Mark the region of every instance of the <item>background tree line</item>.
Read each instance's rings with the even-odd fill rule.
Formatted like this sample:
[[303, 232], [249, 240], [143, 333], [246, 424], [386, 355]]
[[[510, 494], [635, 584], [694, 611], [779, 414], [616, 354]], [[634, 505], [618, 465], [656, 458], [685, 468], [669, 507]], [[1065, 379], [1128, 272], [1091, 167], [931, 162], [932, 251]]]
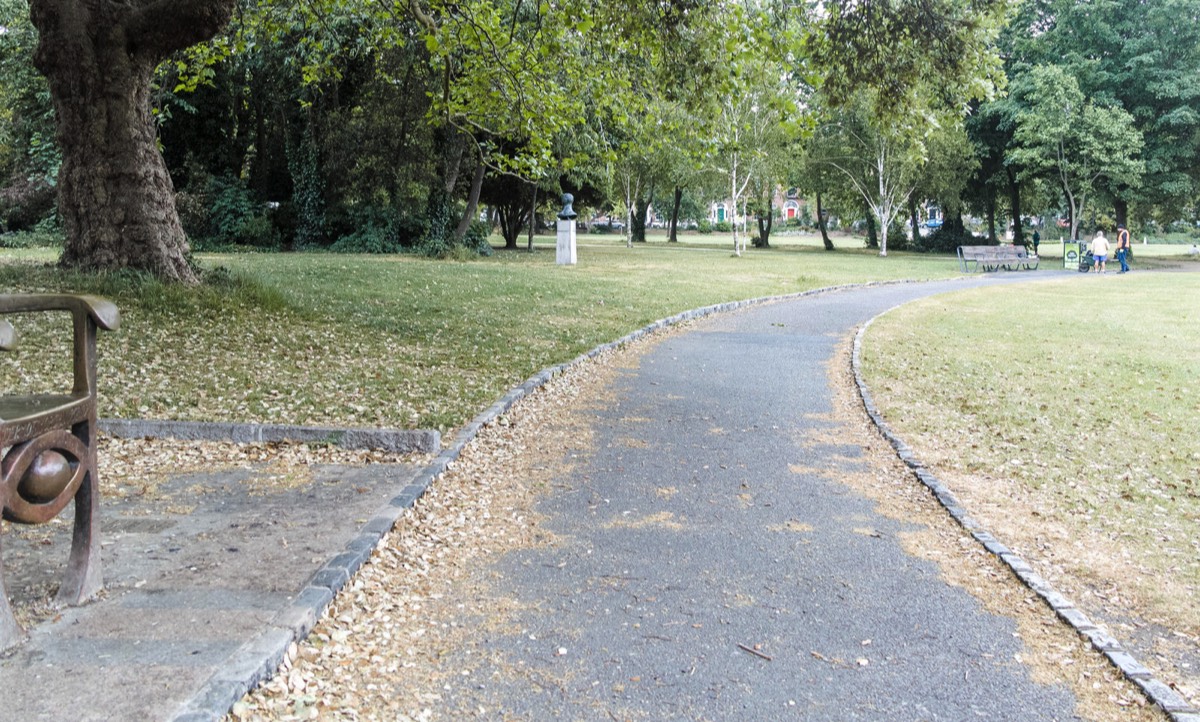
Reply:
[[[1063, 216], [1069, 233], [1114, 222], [1145, 226], [1195, 218], [1200, 114], [1200, 30], [1175, 20], [1198, 15], [1200, 0], [968, 2], [964, 0], [829, 3], [818, 9], [781, 1], [545, 2], [490, 0], [408, 2], [196, 0], [181, 3], [0, 0], [0, 222], [3, 230], [40, 229], [65, 236], [63, 263], [86, 268], [137, 268], [186, 282], [196, 277], [187, 259], [189, 244], [439, 254], [483, 251], [494, 222], [509, 249], [533, 238], [530, 222], [570, 190], [581, 207], [621, 218], [629, 243], [644, 239], [647, 206], [667, 215], [673, 241], [681, 219], [718, 200], [759, 221], [748, 239], [732, 226], [733, 246], [769, 245], [775, 188], [796, 188], [809, 200], [811, 218], [832, 249], [824, 221], [863, 219], [872, 246], [946, 251], [965, 239], [964, 215], [981, 218], [993, 243], [1009, 231], [1022, 243], [1027, 216]], [[920, 226], [931, 204], [941, 210], [945, 224], [932, 235]]]

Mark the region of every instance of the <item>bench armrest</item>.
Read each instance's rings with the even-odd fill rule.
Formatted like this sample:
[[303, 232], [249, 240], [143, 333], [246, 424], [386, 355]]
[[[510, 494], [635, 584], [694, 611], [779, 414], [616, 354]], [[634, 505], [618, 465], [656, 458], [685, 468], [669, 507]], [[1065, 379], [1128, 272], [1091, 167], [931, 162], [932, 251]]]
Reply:
[[[119, 311], [113, 303], [105, 299], [93, 296], [61, 294], [0, 294], [0, 314], [52, 311], [67, 311], [72, 314], [73, 322], [74, 392], [95, 397], [96, 389], [96, 328], [115, 331], [119, 326]], [[16, 344], [12, 326], [7, 320], [0, 319], [0, 350], [12, 350]]]
[[0, 314], [61, 310], [71, 312], [77, 316], [86, 312], [98, 326], [105, 330], [116, 330], [119, 326], [119, 312], [116, 306], [106, 299], [93, 296], [62, 294], [2, 294], [0, 298]]

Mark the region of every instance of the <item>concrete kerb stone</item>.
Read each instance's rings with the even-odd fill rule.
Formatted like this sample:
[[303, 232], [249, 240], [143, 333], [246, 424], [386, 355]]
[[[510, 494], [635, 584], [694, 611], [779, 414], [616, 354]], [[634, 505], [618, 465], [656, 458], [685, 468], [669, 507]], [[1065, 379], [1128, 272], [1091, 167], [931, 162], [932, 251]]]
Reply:
[[1117, 666], [1121, 668], [1127, 676], [1135, 680], [1149, 680], [1152, 676], [1151, 671], [1139, 662], [1131, 655], [1126, 651], [1122, 649], [1114, 649], [1105, 652], [1106, 656]]
[[349, 579], [349, 575], [346, 569], [326, 566], [319, 570], [312, 578], [310, 583], [314, 586], [326, 588], [330, 590], [334, 596], [345, 586]]
[[970, 533], [983, 528], [981, 523], [973, 517], [968, 514], [964, 514], [963, 516], [958, 518], [960, 525]]
[[1118, 640], [1106, 631], [1096, 627], [1086, 615], [1079, 611], [1069, 599], [1057, 591], [1024, 560], [966, 514], [958, 500], [941, 481], [910, 453], [915, 465], [902, 458], [901, 451], [910, 452], [909, 448], [884, 422], [875, 405], [861, 371], [861, 355], [862, 339], [872, 323], [895, 308], [883, 312], [862, 325], [855, 335], [852, 346], [851, 368], [860, 401], [877, 430], [911, 469], [915, 477], [932, 492], [948, 513], [986, 549], [1008, 566], [1023, 583], [1046, 602], [1062, 620], [1091, 642], [1094, 648], [1107, 656], [1111, 663], [1144, 692], [1149, 700], [1163, 709], [1174, 722], [1200, 722], [1200, 711], [1193, 708], [1169, 686], [1152, 676], [1151, 672], [1123, 648]]
[[[364, 564], [376, 545], [393, 527], [403, 513], [414, 504], [453, 463], [479, 432], [509, 410], [516, 401], [536, 391], [569, 369], [609, 351], [618, 349], [651, 333], [714, 314], [756, 305], [860, 288], [914, 283], [902, 280], [839, 285], [789, 294], [714, 305], [684, 312], [654, 322], [615, 341], [598, 346], [568, 362], [543, 369], [512, 389], [499, 401], [471, 420], [445, 449], [417, 475], [416, 480], [381, 508], [346, 548], [356, 555], [365, 551]], [[280, 665], [283, 657], [272, 649], [248, 653], [270, 652], [261, 658], [262, 665], [245, 664], [245, 669], [263, 669], [243, 680], [230, 680], [226, 674], [216, 674], [173, 716], [173, 722], [206, 722], [220, 719], [251, 689]], [[292, 605], [280, 612], [275, 619], [282, 631], [290, 637], [288, 643], [305, 638], [337, 593], [348, 581], [352, 573], [346, 566], [334, 566], [332, 561], [316, 573]], [[224, 434], [245, 433], [250, 435], [249, 441], [271, 440], [262, 437], [264, 425], [204, 424], [205, 429]], [[148, 431], [133, 429], [132, 422], [109, 420], [100, 427], [112, 435], [138, 438], [155, 434]], [[432, 438], [431, 452], [441, 446], [440, 435], [436, 432], [417, 432], [436, 436], [417, 436], [428, 444]], [[328, 442], [334, 435], [339, 442], [347, 438], [346, 430], [336, 430], [337, 434], [323, 434], [317, 441]], [[176, 429], [190, 428], [201, 429], [202, 425], [189, 422], [172, 422]], [[240, 661], [231, 659], [229, 671], [244, 668]], [[218, 438], [229, 441], [229, 435]]]
[[1161, 707], [1169, 713], [1177, 722], [1181, 719], [1180, 715], [1189, 715], [1188, 719], [1196, 719], [1190, 715], [1195, 715], [1196, 711], [1173, 689], [1159, 680], [1152, 678], [1140, 678], [1135, 680], [1139, 687]]
[[276, 615], [272, 623], [275, 627], [292, 630], [294, 640], [302, 639], [310, 632], [317, 622], [319, 615], [332, 600], [334, 595], [331, 590], [325, 587], [307, 586], [297, 597], [292, 604]]
[[172, 722], [215, 722], [223, 717], [225, 713], [217, 710], [228, 710], [250, 690], [249, 685], [239, 680], [219, 680], [214, 677], [195, 697], [172, 718]]
[[1072, 607], [1068, 608], [1055, 608], [1057, 615], [1082, 634], [1084, 634], [1096, 628], [1089, 618], [1082, 612]]
[[400, 453], [433, 453], [441, 448], [440, 432], [433, 430], [418, 430], [322, 427], [287, 425], [156, 420], [102, 419], [98, 422], [99, 431], [117, 438], [169, 438], [205, 441], [231, 441], [237, 443], [284, 442], [327, 444], [349, 449], [375, 449]]
[[271, 628], [256, 637], [232, 655], [227, 666], [213, 676], [202, 691], [182, 707], [172, 718], [173, 722], [205, 722], [218, 720], [251, 689], [276, 670], [285, 658], [290, 645], [295, 639], [294, 631], [289, 629]]

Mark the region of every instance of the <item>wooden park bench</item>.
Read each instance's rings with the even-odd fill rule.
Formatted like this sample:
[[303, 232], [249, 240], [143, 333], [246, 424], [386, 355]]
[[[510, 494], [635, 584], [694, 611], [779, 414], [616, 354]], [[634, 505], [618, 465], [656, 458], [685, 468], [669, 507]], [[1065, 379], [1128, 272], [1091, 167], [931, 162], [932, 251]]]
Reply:
[[965, 273], [982, 269], [985, 272], [1001, 270], [1036, 270], [1040, 259], [1035, 255], [1030, 255], [1025, 248], [1017, 246], [958, 246], [957, 253], [961, 271]]
[[[71, 553], [57, 599], [58, 603], [78, 605], [95, 595], [102, 586], [97, 514], [99, 495], [96, 458], [97, 395], [96, 386], [96, 328], [111, 330], [119, 326], [119, 312], [112, 303], [96, 297], [40, 294], [0, 296], [0, 315], [31, 312], [66, 311], [72, 315], [74, 387], [69, 393], [50, 393], [24, 396], [0, 395], [0, 502], [4, 519], [21, 524], [45, 523], [56, 517], [73, 499], [75, 515]], [[0, 651], [21, 640], [23, 633], [12, 614], [3, 578], [3, 558], [0, 554]], [[16, 347], [14, 328], [9, 321], [0, 317], [0, 350], [7, 351]]]

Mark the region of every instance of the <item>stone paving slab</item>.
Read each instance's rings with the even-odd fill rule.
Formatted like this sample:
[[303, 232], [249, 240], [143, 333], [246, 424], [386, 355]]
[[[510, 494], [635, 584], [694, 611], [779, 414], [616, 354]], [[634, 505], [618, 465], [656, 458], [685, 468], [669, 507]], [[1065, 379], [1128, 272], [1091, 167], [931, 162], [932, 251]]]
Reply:
[[[232, 700], [200, 701], [201, 719], [210, 719], [240, 695], [236, 691], [270, 670], [261, 669], [272, 650], [246, 648], [258, 644], [286, 649], [297, 628], [308, 629], [315, 621], [314, 611], [329, 600], [333, 593], [313, 586], [315, 579], [346, 554], [362, 560], [372, 547], [346, 552], [371, 519], [417, 477], [420, 467], [392, 463], [367, 467], [315, 466], [309, 481], [282, 488], [251, 482], [256, 470], [237, 469], [175, 476], [163, 484], [156, 499], [102, 500], [101, 525], [105, 588], [101, 599], [80, 607], [63, 609], [60, 616], [29, 630], [29, 640], [0, 659], [0, 682], [4, 706], [0, 719], [28, 721], [171, 720], [200, 692]], [[26, 528], [33, 534], [5, 533], [3, 552], [7, 584], [14, 599], [57, 584], [69, 549], [70, 522]], [[336, 566], [346, 578], [349, 559]], [[221, 684], [233, 678], [233, 688]]]

